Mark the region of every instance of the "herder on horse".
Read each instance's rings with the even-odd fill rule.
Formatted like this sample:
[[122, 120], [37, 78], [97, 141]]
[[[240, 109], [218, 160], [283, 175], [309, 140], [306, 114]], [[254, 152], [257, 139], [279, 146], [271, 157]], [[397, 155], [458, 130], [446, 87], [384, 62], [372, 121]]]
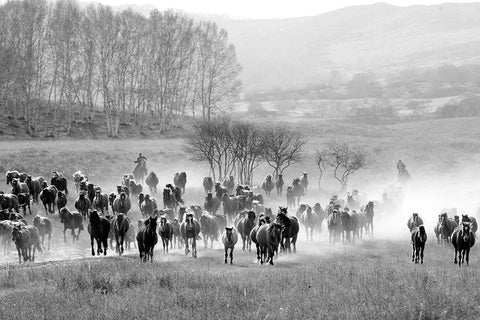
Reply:
[[411, 177], [406, 168], [405, 164], [400, 160], [399, 160], [397, 164], [398, 174], [398, 181], [402, 188], [405, 188], [406, 185], [409, 180], [411, 180]]
[[133, 162], [138, 164], [137, 165], [133, 171], [134, 179], [138, 182], [143, 184], [143, 180], [146, 175], [147, 175], [148, 171], [146, 166], [147, 162], [147, 158], [140, 153], [139, 154], [136, 161]]

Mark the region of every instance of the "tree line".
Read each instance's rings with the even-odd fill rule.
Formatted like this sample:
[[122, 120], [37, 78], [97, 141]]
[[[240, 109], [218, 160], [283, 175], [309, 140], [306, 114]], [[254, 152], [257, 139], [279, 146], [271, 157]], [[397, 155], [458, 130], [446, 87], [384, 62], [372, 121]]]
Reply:
[[41, 122], [46, 119], [50, 124], [69, 132], [72, 121], [78, 119], [90, 119], [93, 111], [98, 110], [103, 112], [109, 136], [117, 136], [120, 123], [148, 126], [152, 121], [166, 124], [174, 117], [190, 114], [209, 119], [220, 109], [234, 102], [240, 91], [239, 75], [241, 68], [237, 60], [234, 46], [229, 42], [227, 33], [212, 22], [202, 21], [198, 22], [185, 15], [171, 11], [161, 12], [153, 10], [148, 18], [129, 10], [116, 12], [110, 7], [99, 4], [82, 7], [74, 0], [59, 0], [53, 3], [42, 0], [24, 0], [20, 1], [9, 1], [0, 6], [0, 109], [9, 116], [26, 119], [30, 136], [37, 136], [46, 124]]
[[[304, 134], [299, 131], [280, 124], [270, 127], [262, 127], [250, 122], [233, 121], [227, 118], [220, 118], [211, 120], [197, 121], [193, 127], [184, 137], [185, 145], [184, 149], [190, 156], [192, 161], [207, 163], [214, 181], [222, 181], [230, 176], [234, 176], [239, 183], [252, 185], [254, 172], [262, 163], [268, 165], [272, 170], [272, 176], [275, 178], [293, 164], [301, 162], [306, 159], [305, 149], [309, 141]], [[340, 183], [342, 190], [346, 190], [349, 177], [359, 170], [367, 168], [373, 160], [370, 150], [366, 147], [345, 142], [333, 140], [316, 150], [313, 158], [320, 172], [319, 187], [324, 173], [327, 167], [332, 167], [333, 177]]]

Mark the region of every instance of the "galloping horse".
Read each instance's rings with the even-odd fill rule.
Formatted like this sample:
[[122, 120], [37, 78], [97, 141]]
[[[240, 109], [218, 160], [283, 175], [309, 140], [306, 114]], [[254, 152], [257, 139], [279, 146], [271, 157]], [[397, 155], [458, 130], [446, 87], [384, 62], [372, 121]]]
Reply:
[[148, 172], [146, 165], [146, 160], [142, 159], [141, 158], [134, 169], [133, 174], [133, 175], [136, 182], [141, 184], [143, 185], [144, 178], [147, 176]]
[[197, 239], [200, 239], [199, 234], [201, 230], [200, 222], [194, 218], [192, 213], [187, 213], [185, 216], [185, 220], [181, 223], [180, 227], [180, 231], [185, 244], [185, 254], [188, 254], [190, 252], [189, 247], [189, 239], [192, 238], [192, 257], [195, 258], [197, 257], [196, 242]]
[[420, 263], [423, 264], [423, 260], [425, 244], [427, 240], [427, 235], [425, 231], [425, 229], [423, 225], [418, 226], [420, 227], [414, 227], [411, 232], [412, 252], [412, 262], [418, 263], [420, 259]]
[[455, 249], [455, 254], [454, 263], [457, 264], [457, 251], [458, 253], [458, 263], [460, 267], [462, 263], [466, 260], [467, 266], [469, 262], [469, 256], [470, 248], [474, 246], [475, 242], [475, 238], [474, 234], [471, 230], [471, 224], [467, 222], [463, 222], [453, 233], [451, 237], [451, 241]]

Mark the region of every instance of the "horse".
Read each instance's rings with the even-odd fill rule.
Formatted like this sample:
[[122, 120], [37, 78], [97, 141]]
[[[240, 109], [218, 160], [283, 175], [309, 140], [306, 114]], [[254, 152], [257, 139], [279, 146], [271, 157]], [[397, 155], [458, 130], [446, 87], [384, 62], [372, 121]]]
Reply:
[[[298, 206], [300, 203], [300, 198], [305, 194], [305, 190], [303, 186], [300, 182], [300, 180], [301, 179], [297, 178], [295, 180], [294, 178], [292, 185], [292, 190], [291, 188], [294, 197], [296, 200], [296, 205]], [[295, 206], [295, 202], [294, 200], [294, 204]]]
[[80, 192], [79, 196], [77, 198], [74, 203], [74, 207], [78, 210], [85, 220], [87, 219], [88, 214], [89, 210], [91, 207], [91, 203], [89, 199], [87, 198], [85, 193], [84, 192]]
[[[82, 230], [84, 230], [82, 219], [82, 214], [81, 214], [77, 212], [71, 212], [65, 207], [60, 210], [59, 214], [60, 218], [60, 222], [64, 224], [64, 228], [63, 232], [64, 236], [64, 242], [67, 242], [65, 233], [67, 229], [71, 229], [71, 232], [73, 239], [72, 241], [75, 242], [75, 238], [78, 242], [79, 238], [79, 235]], [[78, 229], [78, 233], [76, 236], [75, 233], [75, 229]]]
[[246, 215], [237, 222], [235, 226], [239, 233], [242, 239], [242, 250], [245, 251], [247, 246], [249, 252], [250, 250], [251, 252], [251, 244], [250, 233], [253, 228], [254, 228], [255, 224], [255, 220], [256, 216], [254, 211], [248, 211]]
[[275, 187], [277, 192], [277, 196], [281, 196], [282, 195], [284, 183], [283, 176], [282, 174], [278, 174], [275, 181]]
[[108, 214], [109, 196], [105, 193], [101, 193], [101, 190], [96, 190], [95, 198], [93, 199], [92, 206], [94, 210], [101, 211], [102, 215]]
[[14, 170], [10, 171], [6, 171], [6, 185], [11, 184], [12, 180], [15, 178], [20, 178], [20, 173], [18, 171]]
[[289, 186], [290, 187], [287, 187], [286, 195], [287, 201], [287, 208], [289, 209], [293, 209], [295, 206], [295, 197], [293, 193], [293, 187]]
[[358, 228], [358, 221], [357, 217], [349, 214], [347, 210], [341, 212], [342, 226], [342, 234], [343, 242], [345, 243], [350, 242], [354, 243], [355, 241], [355, 237], [356, 231]]
[[418, 263], [420, 259], [420, 263], [423, 264], [423, 261], [425, 244], [427, 240], [427, 235], [425, 231], [425, 227], [421, 224], [420, 226], [412, 228], [411, 232], [412, 254], [412, 262]]
[[478, 228], [478, 226], [477, 222], [475, 218], [467, 215], [462, 215], [462, 217], [461, 221], [464, 222], [470, 222], [471, 224], [471, 228], [470, 226], [471, 231], [475, 234]]
[[45, 249], [44, 240], [45, 236], [48, 235], [48, 252], [50, 249], [50, 244], [52, 236], [52, 222], [46, 217], [42, 217], [38, 215], [36, 215], [33, 220], [33, 225], [38, 229], [39, 235], [41, 238], [41, 243], [43, 248]]
[[290, 243], [293, 245], [293, 252], [296, 252], [296, 242], [299, 230], [299, 223], [297, 218], [293, 216], [287, 216], [287, 208], [281, 206], [277, 215], [275, 222], [280, 224], [282, 227], [282, 239], [280, 243], [281, 250], [284, 251], [288, 250], [290, 253], [291, 251]]
[[200, 223], [195, 219], [191, 213], [187, 213], [184, 220], [180, 226], [180, 231], [185, 244], [185, 254], [188, 254], [190, 252], [189, 247], [189, 239], [192, 239], [192, 257], [195, 258], [197, 257], [196, 242], [197, 238], [200, 239], [198, 235], [200, 234], [201, 228]]
[[152, 193], [157, 193], [157, 186], [159, 182], [159, 180], [156, 174], [152, 171], [150, 171], [145, 180], [145, 182], [149, 188], [151, 194]]
[[118, 215], [114, 216], [111, 222], [110, 223], [112, 232], [116, 242], [116, 252], [118, 252], [120, 256], [121, 255], [123, 254], [124, 250], [124, 241], [126, 237], [128, 231], [130, 227], [130, 223], [123, 213], [119, 213]]
[[185, 192], [185, 188], [187, 180], [187, 177], [185, 172], [180, 172], [182, 173], [175, 173], [174, 176], [173, 180], [174, 186], [179, 188], [181, 191], [182, 196]]
[[161, 215], [160, 220], [160, 227], [158, 231], [158, 233], [160, 236], [162, 240], [163, 250], [163, 254], [168, 253], [169, 244], [172, 240], [172, 239], [174, 232], [174, 228], [172, 224], [168, 222], [167, 218]]
[[258, 230], [263, 224], [267, 223], [267, 220], [265, 216], [261, 216], [263, 217], [259, 217], [257, 225], [253, 227], [250, 233], [250, 238], [252, 242], [256, 245], [257, 253], [257, 262], [260, 262], [261, 258], [261, 253], [260, 246], [257, 239], [257, 234]]
[[442, 223], [443, 217], [442, 219], [442, 214], [439, 214], [437, 223], [436, 224], [434, 227], [434, 232], [437, 240], [437, 244], [438, 244], [442, 241], [443, 243], [442, 230]]
[[303, 175], [299, 178], [301, 186], [303, 187], [305, 193], [307, 192], [308, 184], [307, 172], [303, 172]]
[[214, 185], [212, 177], [204, 177], [203, 180], [202, 184], [205, 192], [205, 194], [211, 193], [213, 191], [213, 187]]
[[221, 199], [222, 199], [223, 195], [224, 194], [228, 194], [228, 192], [227, 188], [223, 187], [220, 183], [221, 182], [217, 182], [216, 184], [215, 182], [215, 194], [216, 198]]
[[413, 213], [412, 215], [407, 222], [407, 226], [411, 232], [414, 227], [419, 227], [417, 226], [423, 225], [423, 219], [419, 217], [418, 213]]
[[339, 240], [341, 232], [342, 232], [342, 221], [340, 212], [336, 209], [334, 209], [331, 214], [330, 213], [327, 217], [327, 225], [329, 232], [329, 243], [334, 245], [336, 241]]
[[143, 184], [143, 181], [148, 172], [148, 171], [146, 167], [146, 160], [144, 159], [140, 159], [137, 164], [133, 171], [133, 175], [134, 179], [137, 183]]
[[24, 182], [20, 182], [20, 179], [18, 178], [14, 178], [11, 183], [12, 187], [11, 192], [12, 194], [17, 195], [20, 193], [30, 193], [30, 191], [27, 184]]
[[211, 243], [210, 249], [211, 248], [213, 248], [213, 242], [214, 240], [218, 240], [219, 228], [218, 223], [215, 217], [207, 212], [206, 212], [201, 215], [200, 219], [201, 231], [203, 236], [205, 248], [209, 247], [208, 246], [208, 240], [210, 237]]
[[373, 228], [374, 209], [374, 203], [373, 201], [369, 201], [365, 207], [363, 213], [365, 214], [366, 220], [366, 226], [365, 231], [366, 229], [366, 234], [368, 234], [371, 236], [373, 236], [373, 232], [374, 226]]
[[23, 256], [24, 263], [29, 260], [29, 261], [34, 262], [35, 254], [35, 248], [40, 252], [42, 252], [38, 230], [35, 226], [30, 225], [24, 226], [18, 225], [13, 228], [12, 233], [12, 239], [15, 243], [17, 249], [19, 260], [19, 264], [21, 264]]
[[223, 181], [222, 185], [227, 189], [227, 193], [230, 194], [232, 194], [235, 187], [235, 183], [234, 178], [231, 174], [228, 179], [226, 177]]
[[54, 172], [53, 171], [54, 176], [51, 178], [51, 182], [50, 184], [56, 187], [58, 191], [61, 191], [68, 195], [68, 192], [67, 179], [60, 174], [59, 176], [58, 173]]
[[153, 262], [153, 256], [154, 248], [158, 241], [158, 237], [156, 232], [157, 222], [157, 216], [151, 216], [145, 220], [144, 224], [139, 230], [136, 237], [137, 241], [137, 245], [139, 250], [140, 259], [146, 262], [147, 261]]
[[169, 188], [174, 195], [175, 195], [175, 199], [178, 207], [179, 204], [183, 204], [184, 202], [182, 199], [182, 192], [180, 188], [176, 186], [175, 187], [171, 184], [166, 184], [166, 188]]
[[23, 208], [23, 213], [25, 216], [27, 207], [30, 214], [31, 215], [32, 215], [31, 211], [30, 202], [30, 194], [26, 193], [19, 193], [17, 196], [19, 209], [20, 208]]
[[7, 210], [11, 213], [14, 209], [18, 214], [19, 210], [19, 203], [18, 198], [16, 195], [12, 194], [6, 194], [2, 193], [1, 195], [0, 193], [0, 209], [3, 210]]
[[176, 213], [177, 209], [177, 201], [175, 195], [170, 188], [164, 188], [163, 191], [163, 199], [164, 209], [171, 209], [175, 211]]
[[361, 213], [357, 213], [357, 211], [356, 210], [352, 210], [352, 214], [351, 215], [356, 223], [356, 227], [354, 231], [353, 232], [354, 236], [356, 236], [358, 240], [359, 239], [363, 238], [363, 231], [366, 226], [367, 220], [365, 214]]
[[274, 188], [274, 184], [271, 175], [267, 175], [262, 184], [262, 189], [264, 190], [266, 195], [269, 196], [271, 195], [271, 192]]
[[453, 219], [447, 217], [447, 213], [443, 213], [440, 215], [441, 219], [441, 228], [440, 228], [442, 240], [444, 244], [447, 244], [450, 240], [452, 234], [454, 230], [458, 227], [458, 223]]
[[275, 222], [268, 224], [264, 224], [260, 226], [256, 234], [256, 238], [260, 249], [260, 263], [268, 262], [273, 266], [273, 259], [275, 252], [277, 252], [279, 244], [281, 243], [283, 226], [280, 224]]
[[35, 203], [38, 203], [39, 199], [39, 195], [42, 189], [42, 183], [46, 180], [42, 177], [32, 178], [32, 176], [27, 176], [27, 177], [25, 181], [29, 189], [30, 194], [32, 198]]
[[131, 208], [131, 204], [130, 197], [126, 195], [126, 193], [125, 192], [121, 192], [119, 196], [114, 199], [113, 204], [113, 208], [114, 212], [118, 214], [119, 213], [127, 214], [128, 212]]
[[77, 194], [79, 193], [80, 189], [80, 185], [82, 181], [88, 181], [88, 177], [79, 170], [80, 171], [76, 171], [72, 176], [74, 181], [74, 186], [75, 184]]
[[[110, 230], [110, 222], [107, 218], [99, 216], [97, 211], [93, 210], [90, 214], [89, 220], [88, 231], [90, 235], [91, 248], [92, 252], [92, 256], [95, 256], [94, 243], [95, 239], [97, 243], [97, 255], [99, 255], [103, 252], [104, 255], [106, 255], [108, 246], [108, 237]], [[103, 246], [103, 251], [102, 248], [102, 244]]]
[[316, 202], [312, 209], [316, 214], [318, 218], [318, 224], [320, 233], [322, 230], [322, 224], [324, 220], [325, 220], [327, 216], [325, 211], [320, 204], [320, 203]]
[[469, 256], [470, 248], [474, 246], [475, 242], [475, 236], [471, 229], [471, 224], [467, 222], [463, 222], [460, 226], [453, 231], [451, 238], [451, 242], [455, 249], [455, 254], [454, 263], [457, 264], [457, 251], [458, 253], [458, 262], [459, 266], [466, 261], [467, 266], [469, 262]]
[[4, 220], [0, 221], [0, 236], [2, 239], [2, 245], [4, 249], [4, 255], [7, 255], [10, 251], [10, 244], [12, 241], [12, 232], [14, 227], [17, 226], [25, 225], [24, 222], [17, 222], [9, 220]]
[[44, 206], [47, 216], [48, 214], [49, 213], [54, 214], [55, 212], [55, 201], [57, 196], [58, 190], [54, 185], [46, 186], [46, 182], [44, 182], [43, 187], [44, 187], [40, 194], [40, 199], [42, 202]]
[[300, 217], [300, 221], [305, 228], [306, 232], [306, 237], [308, 241], [309, 237], [312, 242], [313, 240], [313, 232], [319, 220], [317, 215], [312, 209], [309, 205], [305, 212], [304, 211]]
[[57, 207], [58, 211], [62, 210], [60, 209], [66, 206], [67, 202], [67, 198], [65, 194], [61, 191], [58, 191], [57, 198]]
[[146, 194], [141, 204], [140, 205], [140, 210], [142, 214], [143, 217], [146, 218], [153, 214], [154, 210], [158, 209], [157, 208], [157, 204], [155, 199], [154, 198], [150, 198], [150, 195]]
[[225, 261], [224, 259], [225, 264], [227, 264], [228, 256], [228, 250], [230, 250], [230, 264], [233, 264], [233, 254], [234, 248], [236, 244], [238, 241], [238, 235], [236, 230], [232, 227], [225, 227], [225, 231], [222, 234], [222, 241], [224, 245], [225, 255]]
[[[223, 194], [222, 198], [223, 212], [227, 218], [229, 222], [232, 222], [233, 218], [240, 208], [240, 204], [238, 200], [235, 196], [230, 196], [227, 194]], [[210, 193], [210, 199], [207, 195], [207, 199], [205, 201], [205, 209], [209, 212], [214, 213], [216, 212], [215, 208], [219, 205], [219, 200], [216, 198], [212, 198]], [[242, 197], [241, 195], [237, 197]]]

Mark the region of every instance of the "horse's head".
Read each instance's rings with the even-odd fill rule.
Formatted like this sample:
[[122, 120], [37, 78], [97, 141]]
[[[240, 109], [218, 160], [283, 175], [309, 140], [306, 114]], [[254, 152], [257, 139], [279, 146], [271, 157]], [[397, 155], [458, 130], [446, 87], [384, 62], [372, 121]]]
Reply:
[[273, 241], [278, 243], [279, 242], [281, 241], [282, 235], [285, 229], [285, 225], [284, 227], [282, 224], [275, 222], [271, 224], [270, 223], [271, 236]]
[[165, 216], [161, 216], [160, 219], [160, 225], [162, 226], [166, 225], [167, 222], [167, 218]]
[[14, 226], [12, 230], [12, 241], [17, 241], [15, 240], [20, 239], [20, 231], [21, 227], [19, 226]]
[[278, 214], [280, 214], [287, 215], [288, 211], [287, 207], [284, 207], [280, 206], [279, 209]]
[[39, 225], [41, 222], [41, 217], [37, 214], [34, 218], [32, 222], [34, 226]]
[[126, 200], [126, 196], [125, 192], [121, 192], [120, 195], [120, 201], [122, 201], [122, 202]]
[[20, 179], [18, 178], [12, 178], [12, 179], [11, 183], [13, 187], [17, 187], [19, 183]]
[[464, 242], [470, 242], [470, 237], [471, 223], [469, 222], [462, 222], [462, 238]]
[[95, 210], [93, 210], [90, 214], [90, 219], [89, 217], [90, 224], [94, 225], [93, 224], [98, 222], [100, 218], [100, 217], [97, 211]]
[[460, 221], [465, 222], [471, 222], [471, 220], [468, 215], [462, 215], [462, 220]]
[[249, 210], [247, 214], [248, 220], [250, 220], [252, 222], [254, 221], [256, 216], [254, 211], [250, 210], [250, 212]]
[[417, 228], [419, 228], [419, 238], [421, 242], [426, 242], [427, 238], [427, 237], [424, 225], [421, 225]]
[[149, 229], [153, 230], [154, 233], [156, 231], [157, 223], [157, 215], [151, 215], [145, 222], [147, 225]]
[[455, 214], [454, 219], [457, 224], [459, 224], [460, 220], [459, 221], [459, 217], [460, 216], [456, 215]]

